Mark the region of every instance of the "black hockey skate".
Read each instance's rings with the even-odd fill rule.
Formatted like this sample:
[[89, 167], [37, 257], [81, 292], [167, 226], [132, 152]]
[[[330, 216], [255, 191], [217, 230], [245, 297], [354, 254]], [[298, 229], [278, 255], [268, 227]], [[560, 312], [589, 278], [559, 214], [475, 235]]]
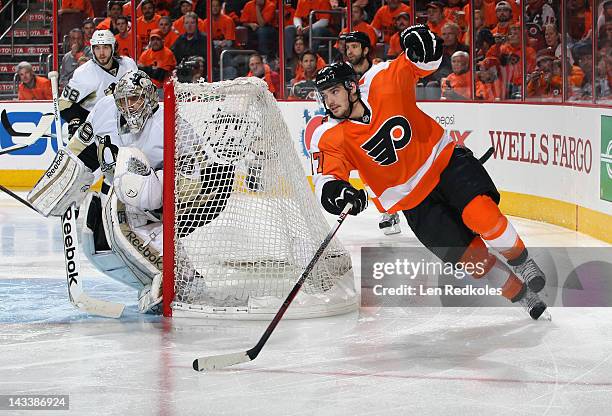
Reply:
[[399, 225], [400, 221], [398, 213], [391, 214], [387, 213], [383, 213], [383, 214], [379, 222], [379, 227], [385, 235], [391, 235], [401, 233], [401, 229]]
[[535, 262], [532, 258], [527, 258], [524, 262], [518, 265], [512, 267], [515, 274], [521, 278], [528, 286], [531, 290], [537, 293], [543, 289], [545, 285], [545, 276], [543, 272]]
[[532, 319], [536, 320], [540, 319], [549, 321], [552, 319], [550, 314], [547, 310], [547, 306], [545, 302], [540, 299], [539, 295], [528, 287], [527, 286], [525, 292], [523, 296], [518, 302], [529, 314]]

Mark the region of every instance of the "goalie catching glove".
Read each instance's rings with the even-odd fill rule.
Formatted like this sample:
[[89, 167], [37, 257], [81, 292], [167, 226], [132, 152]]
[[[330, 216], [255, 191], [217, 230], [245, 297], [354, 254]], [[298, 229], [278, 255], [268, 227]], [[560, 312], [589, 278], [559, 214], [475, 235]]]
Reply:
[[154, 210], [160, 208], [162, 204], [162, 191], [163, 171], [154, 172], [150, 165], [146, 155], [139, 149], [132, 147], [120, 147], [118, 153], [115, 168], [113, 184], [116, 192], [120, 200], [124, 203], [142, 210]]
[[406, 51], [407, 56], [413, 63], [428, 63], [437, 61], [442, 57], [443, 49], [443, 40], [429, 29], [426, 25], [418, 24], [407, 28], [400, 33], [400, 42], [402, 49]]
[[339, 215], [345, 207], [347, 203], [351, 203], [353, 206], [349, 212], [350, 215], [356, 215], [366, 209], [368, 204], [368, 196], [365, 190], [358, 190], [345, 181], [341, 180], [334, 180], [324, 184], [322, 190], [321, 199], [322, 205], [327, 212], [335, 215]]

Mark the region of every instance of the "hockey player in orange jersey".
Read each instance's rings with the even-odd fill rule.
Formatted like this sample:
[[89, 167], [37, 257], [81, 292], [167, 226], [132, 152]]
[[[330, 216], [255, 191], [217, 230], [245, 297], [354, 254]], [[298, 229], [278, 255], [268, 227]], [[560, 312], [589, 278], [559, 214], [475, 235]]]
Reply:
[[[482, 272], [473, 278], [487, 278], [490, 284], [500, 288], [503, 296], [524, 306], [533, 319], [537, 319], [546, 311], [546, 305], [537, 294], [544, 286], [546, 277], [530, 256], [516, 230], [498, 208], [500, 196], [487, 172], [469, 149], [455, 144], [440, 125], [416, 106], [415, 87], [417, 80], [434, 72], [441, 62], [443, 41], [423, 24], [406, 28], [399, 37], [404, 52], [394, 60], [375, 65], [358, 80], [350, 65], [343, 63], [329, 65], [318, 72], [316, 82], [319, 93], [328, 115], [327, 120], [315, 130], [311, 144], [311, 152], [315, 189], [324, 209], [338, 215], [347, 203], [353, 203], [351, 214], [356, 215], [368, 206], [367, 191], [354, 189], [348, 181], [350, 172], [355, 169], [370, 189], [372, 199], [379, 211], [402, 211], [417, 238], [438, 257], [445, 262], [483, 264]], [[499, 260], [489, 252], [487, 245], [501, 254], [509, 265]]]

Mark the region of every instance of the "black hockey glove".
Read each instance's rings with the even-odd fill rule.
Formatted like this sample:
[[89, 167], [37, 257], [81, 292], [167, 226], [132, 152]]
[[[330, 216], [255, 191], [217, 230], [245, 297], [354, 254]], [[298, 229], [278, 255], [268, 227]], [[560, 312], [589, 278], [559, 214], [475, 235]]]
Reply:
[[335, 215], [339, 215], [345, 207], [347, 203], [351, 203], [353, 206], [349, 213], [351, 215], [356, 215], [367, 208], [368, 200], [368, 196], [365, 190], [358, 190], [351, 186], [348, 182], [341, 180], [334, 180], [324, 184], [322, 190], [322, 195], [321, 199], [322, 205], [327, 212]]
[[405, 28], [400, 34], [400, 42], [402, 49], [406, 51], [408, 58], [415, 63], [427, 63], [435, 61], [441, 58], [443, 51], [443, 40], [438, 36], [429, 30], [426, 25], [420, 24]]
[[71, 120], [68, 122], [68, 132], [71, 137], [78, 129], [81, 123], [80, 119], [76, 118]]

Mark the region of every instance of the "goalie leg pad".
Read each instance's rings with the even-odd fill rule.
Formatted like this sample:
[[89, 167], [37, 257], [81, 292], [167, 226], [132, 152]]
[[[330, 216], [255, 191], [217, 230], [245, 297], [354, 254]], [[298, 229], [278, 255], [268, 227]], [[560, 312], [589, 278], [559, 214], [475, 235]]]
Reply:
[[53, 161], [47, 170], [29, 193], [27, 199], [33, 206], [45, 216], [62, 216], [73, 202], [78, 206], [82, 202], [86, 195], [87, 191], [94, 181], [94, 176], [90, 169], [85, 166], [83, 162], [71, 153], [60, 148]]
[[124, 260], [115, 253], [109, 248], [102, 223], [98, 227], [94, 220], [96, 216], [101, 223], [102, 219], [102, 211], [100, 201], [100, 197], [96, 194], [90, 192], [81, 206], [80, 210], [80, 214], [77, 220], [77, 227], [83, 252], [93, 266], [99, 271], [111, 278], [119, 282], [135, 289], [141, 290], [144, 286], [143, 282], [138, 278], [126, 264]]
[[103, 208], [103, 219], [105, 232], [112, 251], [118, 255], [139, 280], [143, 286], [150, 284], [158, 273], [162, 273], [162, 258], [163, 246], [161, 222], [144, 222], [143, 215], [135, 213], [119, 199], [112, 189], [107, 202]]

